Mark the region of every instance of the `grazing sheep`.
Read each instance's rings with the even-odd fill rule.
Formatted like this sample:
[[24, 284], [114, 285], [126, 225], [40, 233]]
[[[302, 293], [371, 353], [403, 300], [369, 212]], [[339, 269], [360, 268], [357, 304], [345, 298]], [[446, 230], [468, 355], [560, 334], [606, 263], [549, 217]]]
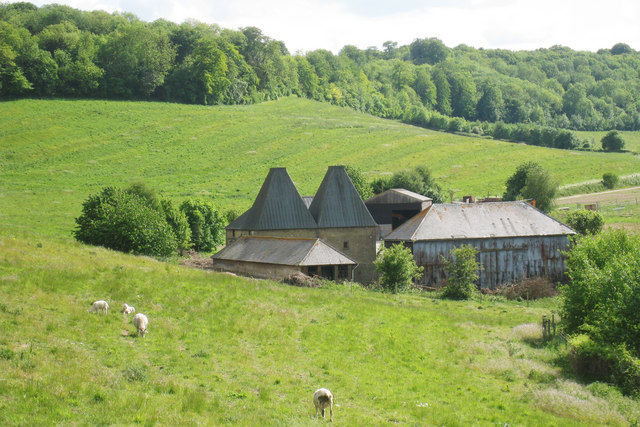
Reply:
[[107, 313], [109, 306], [109, 305], [106, 301], [102, 300], [98, 300], [93, 303], [90, 312], [97, 312], [99, 309], [103, 314], [107, 314]]
[[134, 316], [133, 321], [134, 326], [137, 328], [137, 332], [144, 338], [145, 335], [147, 331], [147, 327], [149, 322], [147, 316], [141, 313], [139, 313]]
[[316, 410], [316, 418], [318, 418], [318, 411], [319, 409], [324, 419], [325, 416], [325, 408], [328, 407], [330, 408], [330, 420], [332, 423], [332, 419], [333, 395], [329, 390], [325, 388], [321, 388], [314, 393], [313, 400]]
[[123, 304], [121, 312], [125, 314], [130, 314], [135, 313], [135, 309], [133, 306], [129, 306], [127, 303]]

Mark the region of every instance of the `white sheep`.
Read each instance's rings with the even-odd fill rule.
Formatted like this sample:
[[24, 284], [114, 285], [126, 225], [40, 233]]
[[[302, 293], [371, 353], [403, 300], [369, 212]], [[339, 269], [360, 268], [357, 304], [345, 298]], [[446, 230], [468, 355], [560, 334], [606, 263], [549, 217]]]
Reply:
[[147, 327], [149, 322], [147, 316], [141, 313], [139, 313], [135, 315], [133, 319], [133, 323], [137, 330], [138, 334], [144, 338], [145, 335], [147, 331]]
[[98, 300], [93, 303], [90, 312], [97, 312], [98, 310], [104, 314], [107, 314], [108, 308], [109, 310], [109, 305], [106, 301], [102, 300]]
[[327, 388], [322, 388], [317, 390], [314, 394], [313, 398], [313, 402], [316, 409], [316, 418], [318, 418], [318, 409], [321, 413], [323, 418], [325, 417], [325, 408], [330, 407], [330, 420], [332, 423], [332, 419], [333, 411], [332, 413], [333, 403], [333, 395]]
[[121, 312], [125, 314], [130, 314], [135, 313], [135, 309], [133, 306], [129, 306], [127, 303], [123, 304]]

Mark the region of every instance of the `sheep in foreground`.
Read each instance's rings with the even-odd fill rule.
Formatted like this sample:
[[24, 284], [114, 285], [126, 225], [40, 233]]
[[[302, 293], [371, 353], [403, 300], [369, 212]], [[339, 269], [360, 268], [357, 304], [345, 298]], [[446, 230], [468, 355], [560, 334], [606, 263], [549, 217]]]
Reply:
[[313, 398], [313, 402], [316, 409], [316, 418], [318, 418], [318, 409], [321, 413], [323, 418], [325, 417], [325, 408], [329, 407], [330, 411], [330, 420], [332, 423], [332, 419], [333, 411], [332, 413], [333, 401], [333, 395], [327, 388], [322, 388], [317, 390], [314, 394]]
[[149, 321], [148, 320], [147, 316], [141, 313], [139, 313], [135, 315], [133, 319], [133, 323], [137, 330], [138, 334], [144, 338], [145, 334], [146, 334]]
[[93, 303], [90, 312], [98, 312], [98, 309], [102, 314], [107, 314], [108, 309], [109, 305], [106, 301], [102, 300], [98, 300]]
[[127, 303], [123, 304], [121, 312], [125, 314], [130, 314], [135, 313], [135, 309], [133, 306], [129, 306]]

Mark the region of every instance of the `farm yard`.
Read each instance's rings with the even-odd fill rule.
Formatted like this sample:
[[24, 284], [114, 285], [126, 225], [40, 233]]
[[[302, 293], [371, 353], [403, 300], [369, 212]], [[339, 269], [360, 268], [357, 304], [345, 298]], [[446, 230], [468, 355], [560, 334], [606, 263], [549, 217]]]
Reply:
[[[493, 295], [462, 302], [448, 301], [417, 291], [396, 295], [373, 291], [349, 284], [304, 289], [266, 280], [255, 280], [184, 266], [178, 258], [159, 260], [79, 244], [70, 237], [83, 200], [106, 185], [123, 186], [142, 180], [164, 197], [176, 200], [192, 196], [212, 197], [221, 208], [247, 209], [270, 166], [287, 166], [301, 194], [313, 194], [327, 166], [342, 162], [360, 167], [370, 179], [407, 167], [427, 164], [444, 187], [459, 196], [502, 194], [505, 180], [523, 159], [536, 159], [564, 185], [600, 178], [605, 171], [625, 175], [637, 172], [640, 160], [632, 154], [558, 150], [429, 131], [310, 101], [290, 98], [250, 106], [208, 107], [132, 102], [23, 100], [0, 103], [0, 301], [0, 424], [123, 424], [316, 425], [313, 392], [324, 386], [333, 392], [335, 425], [629, 425], [640, 421], [640, 404], [606, 383], [581, 383], [564, 360], [567, 349], [562, 341], [542, 342], [539, 325], [543, 315], [558, 314], [560, 300], [510, 301]], [[149, 316], [148, 334], [139, 338], [130, 316], [117, 312], [125, 301]], [[112, 307], [106, 316], [89, 313], [93, 301], [103, 299]]]
[[640, 231], [640, 187], [632, 187], [589, 194], [581, 194], [572, 196], [562, 197], [555, 200], [559, 210], [557, 214], [559, 218], [562, 218], [564, 213], [574, 209], [583, 209], [585, 205], [590, 205], [603, 215], [607, 225], [616, 228], [621, 228], [633, 231]]

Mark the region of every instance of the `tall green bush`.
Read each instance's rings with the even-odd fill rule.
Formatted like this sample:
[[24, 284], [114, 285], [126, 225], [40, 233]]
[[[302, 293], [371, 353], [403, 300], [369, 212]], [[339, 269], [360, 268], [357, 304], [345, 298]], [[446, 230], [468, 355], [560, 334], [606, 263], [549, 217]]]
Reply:
[[640, 236], [627, 234], [622, 230], [608, 230], [600, 234], [579, 239], [567, 256], [568, 284], [563, 287], [563, 298], [562, 315], [564, 327], [569, 334], [586, 333], [596, 342], [614, 346], [623, 345], [630, 350], [635, 357], [640, 356], [640, 272]]
[[567, 215], [566, 222], [570, 226], [578, 233], [584, 235], [591, 235], [599, 233], [602, 229], [604, 225], [604, 217], [599, 212], [587, 210], [572, 211]]
[[609, 172], [603, 174], [602, 183], [605, 188], [612, 189], [618, 184], [619, 180], [619, 176], [613, 173]]
[[463, 245], [451, 250], [449, 259], [442, 257], [447, 278], [442, 293], [443, 298], [462, 300], [463, 299], [468, 299], [472, 296], [476, 289], [474, 282], [479, 278], [477, 272], [481, 267], [476, 260], [477, 250], [475, 247], [468, 245]]
[[90, 196], [83, 204], [82, 214], [76, 219], [77, 226], [74, 231], [75, 238], [84, 243], [103, 246], [115, 250], [137, 254], [167, 256], [176, 251], [178, 245], [176, 237], [162, 213], [148, 206], [147, 200], [135, 194], [112, 187], [106, 187], [99, 194]]
[[181, 252], [190, 249], [192, 245], [191, 238], [191, 229], [185, 213], [178, 208], [169, 200], [163, 200], [160, 202], [167, 224], [170, 226], [176, 237], [178, 248]]
[[187, 199], [180, 206], [180, 210], [185, 214], [191, 229], [191, 236], [193, 247], [196, 251], [211, 251], [224, 242], [224, 234], [226, 222], [223, 215], [219, 212], [212, 201], [203, 199]]
[[386, 290], [396, 293], [404, 290], [410, 287], [415, 279], [421, 277], [423, 270], [423, 266], [417, 266], [410, 249], [399, 243], [379, 252], [375, 261], [376, 271], [382, 274], [380, 281], [381, 286]]

